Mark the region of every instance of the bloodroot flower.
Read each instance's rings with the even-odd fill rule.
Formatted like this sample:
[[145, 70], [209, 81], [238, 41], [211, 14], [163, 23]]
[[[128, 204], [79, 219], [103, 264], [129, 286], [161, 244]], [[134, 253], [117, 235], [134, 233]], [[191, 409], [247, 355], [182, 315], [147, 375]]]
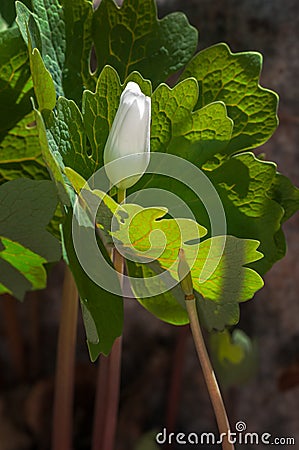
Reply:
[[[149, 163], [150, 155], [150, 131], [151, 109], [151, 99], [143, 94], [138, 84], [130, 81], [127, 85], [120, 98], [120, 103], [113, 122], [104, 150], [104, 162], [107, 175], [110, 180], [112, 185], [116, 185], [119, 190], [125, 190], [133, 185], [138, 181], [145, 171]], [[113, 164], [108, 164], [123, 157], [127, 157]]]

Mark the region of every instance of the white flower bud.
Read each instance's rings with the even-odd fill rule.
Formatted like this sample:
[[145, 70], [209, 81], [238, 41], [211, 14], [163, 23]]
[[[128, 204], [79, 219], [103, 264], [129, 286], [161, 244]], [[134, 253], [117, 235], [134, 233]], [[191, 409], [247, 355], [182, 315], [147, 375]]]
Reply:
[[[143, 94], [138, 84], [130, 81], [127, 85], [120, 98], [120, 103], [113, 122], [104, 150], [104, 161], [106, 173], [112, 184], [123, 190], [127, 189], [136, 183], [144, 173], [149, 163], [150, 155], [150, 131], [151, 109], [151, 99]], [[108, 164], [125, 156], [131, 156], [112, 164]]]

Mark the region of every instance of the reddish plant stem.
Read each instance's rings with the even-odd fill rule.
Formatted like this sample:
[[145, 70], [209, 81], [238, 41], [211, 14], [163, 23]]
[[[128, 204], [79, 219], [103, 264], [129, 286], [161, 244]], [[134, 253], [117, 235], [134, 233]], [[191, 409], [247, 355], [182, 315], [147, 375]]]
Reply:
[[[114, 450], [118, 413], [121, 369], [122, 337], [118, 337], [115, 341], [108, 357], [101, 355], [99, 363], [97, 382], [97, 391], [94, 418], [93, 429], [92, 450]], [[115, 248], [113, 250], [112, 258], [114, 266], [118, 273], [121, 286], [123, 281], [122, 276], [124, 272], [124, 259]]]
[[30, 325], [29, 335], [30, 355], [30, 377], [35, 380], [39, 374], [40, 368], [40, 299], [38, 293], [35, 291], [29, 294], [27, 302], [28, 304], [28, 317]]
[[171, 373], [171, 382], [169, 392], [167, 409], [166, 420], [166, 427], [168, 431], [173, 432], [175, 431], [176, 424], [180, 401], [182, 387], [183, 371], [186, 347], [186, 343], [189, 330], [187, 326], [179, 327], [173, 358], [173, 361]]
[[101, 355], [98, 365], [98, 369], [97, 384], [95, 404], [93, 425], [92, 448], [94, 450], [98, 450], [103, 448], [103, 440], [104, 432], [106, 424], [106, 416], [108, 396], [107, 384], [109, 381], [109, 358]]
[[16, 306], [17, 306], [17, 300], [9, 294], [5, 294], [2, 298], [2, 303], [3, 321], [5, 328], [5, 332], [13, 367], [16, 374], [17, 378], [22, 380], [26, 378], [26, 370], [24, 348], [24, 341], [21, 328], [20, 322], [18, 318]]
[[193, 294], [185, 296], [187, 310], [190, 321], [190, 325], [195, 346], [202, 369], [217, 422], [218, 426], [219, 432], [223, 436], [222, 445], [222, 450], [234, 450], [234, 445], [228, 441], [228, 435], [230, 427], [224, 404], [218, 384], [209, 357], [205, 344], [202, 333], [198, 317], [196, 305], [196, 300]]
[[113, 450], [114, 448], [116, 434], [119, 402], [121, 367], [122, 341], [122, 337], [118, 337], [115, 341], [113, 345], [111, 353], [109, 356], [109, 379], [107, 397], [108, 400], [106, 412], [106, 426], [104, 431], [103, 440], [103, 450]]
[[61, 317], [59, 329], [56, 370], [54, 400], [52, 443], [52, 450], [72, 450], [73, 426], [72, 428], [73, 418], [74, 378], [76, 341], [78, 312], [78, 291], [70, 269], [66, 265], [64, 280], [62, 298]]

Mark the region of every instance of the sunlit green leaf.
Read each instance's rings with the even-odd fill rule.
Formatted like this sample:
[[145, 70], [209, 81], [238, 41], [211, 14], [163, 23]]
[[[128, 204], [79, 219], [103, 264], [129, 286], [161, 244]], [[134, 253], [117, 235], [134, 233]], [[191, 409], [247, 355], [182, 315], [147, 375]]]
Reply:
[[0, 236], [0, 242], [1, 246], [0, 253], [0, 294], [7, 293], [13, 295], [20, 300], [23, 300], [26, 291], [41, 289], [46, 287], [46, 271], [43, 265], [47, 260], [18, 243], [4, 237]]
[[54, 83], [49, 71], [46, 69], [38, 49], [34, 48], [30, 56], [31, 71], [35, 93], [38, 104], [40, 110], [51, 110], [55, 108], [56, 102], [56, 95]]
[[[112, 234], [121, 244], [121, 251], [127, 258], [137, 262], [137, 266], [132, 262], [128, 264], [130, 276], [144, 278], [143, 283], [136, 283], [132, 279], [132, 289], [136, 296], [146, 308], [162, 319], [174, 323], [186, 323], [186, 313], [180, 305], [180, 297], [173, 291], [166, 297], [154, 294], [158, 283], [162, 283], [160, 279], [151, 280], [152, 273], [158, 274], [160, 269], [146, 262], [154, 261], [158, 262], [162, 269], [166, 269], [174, 280], [178, 280], [178, 254], [180, 249], [184, 250], [187, 262], [190, 268], [194, 288], [198, 294], [198, 308], [203, 321], [208, 329], [222, 329], [227, 325], [237, 324], [239, 317], [239, 310], [238, 303], [252, 298], [255, 292], [263, 286], [263, 281], [257, 272], [245, 266], [263, 257], [257, 250], [259, 241], [244, 239], [239, 239], [232, 236], [219, 236], [211, 238], [199, 243], [198, 239], [206, 234], [206, 230], [195, 222], [189, 219], [162, 219], [168, 211], [164, 208], [143, 208], [137, 205], [127, 203], [122, 206], [122, 211], [127, 212], [127, 218], [124, 214]], [[156, 297], [149, 300], [142, 298], [151, 295]], [[140, 262], [145, 263], [145, 268], [140, 266]]]

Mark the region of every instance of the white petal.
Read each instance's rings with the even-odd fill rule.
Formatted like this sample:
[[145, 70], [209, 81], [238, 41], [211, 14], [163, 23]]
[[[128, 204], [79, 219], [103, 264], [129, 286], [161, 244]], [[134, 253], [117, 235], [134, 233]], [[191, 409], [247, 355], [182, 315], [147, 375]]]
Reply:
[[[106, 144], [104, 151], [104, 161], [105, 165], [124, 156], [131, 155], [132, 157], [124, 159], [119, 165], [113, 165], [105, 167], [107, 175], [112, 183], [122, 188], [131, 186], [140, 178], [146, 169], [149, 162], [150, 142], [151, 99], [142, 93], [137, 83], [129, 82], [127, 85], [120, 98], [120, 104], [114, 119]], [[120, 183], [121, 179], [127, 180]]]

